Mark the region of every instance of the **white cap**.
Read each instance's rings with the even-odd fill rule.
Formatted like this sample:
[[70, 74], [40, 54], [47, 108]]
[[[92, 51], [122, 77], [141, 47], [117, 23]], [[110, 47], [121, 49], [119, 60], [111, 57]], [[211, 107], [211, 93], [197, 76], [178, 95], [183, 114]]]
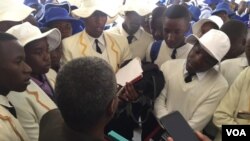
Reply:
[[33, 9], [16, 0], [1, 0], [0, 9], [0, 21], [17, 21], [15, 22], [21, 21], [28, 17], [35, 9]]
[[73, 14], [79, 17], [86, 18], [92, 15], [97, 10], [102, 12], [106, 14], [110, 17], [113, 17], [117, 15], [118, 14], [119, 6], [117, 0], [82, 0], [82, 2], [81, 6], [77, 9], [72, 11]]
[[193, 34], [197, 35], [199, 38], [201, 35], [201, 29], [202, 25], [203, 25], [208, 22], [211, 22], [217, 25], [219, 29], [220, 29], [223, 24], [223, 20], [218, 16], [214, 15], [210, 16], [209, 18], [205, 19], [201, 19], [195, 23], [194, 24], [192, 28]]
[[193, 34], [187, 37], [186, 42], [194, 45], [198, 41], [203, 49], [219, 62], [221, 62], [222, 58], [226, 55], [230, 48], [230, 41], [227, 35], [223, 32], [219, 30], [211, 29], [201, 37], [199, 38]]
[[51, 51], [55, 49], [60, 45], [61, 41], [61, 34], [59, 30], [55, 28], [52, 29], [44, 33], [41, 33], [40, 29], [37, 27], [32, 25], [28, 22], [25, 22], [25, 23], [18, 25], [14, 26], [5, 32], [11, 34], [17, 38], [20, 43], [23, 47], [29, 43], [35, 40], [40, 39], [46, 37], [49, 45], [49, 50]]
[[148, 0], [126, 0], [126, 2], [123, 8], [122, 7], [122, 11], [123, 15], [126, 11], [134, 11], [141, 16], [145, 16], [151, 13], [152, 13], [153, 9], [157, 7], [157, 5], [155, 4], [151, 4], [153, 3]]

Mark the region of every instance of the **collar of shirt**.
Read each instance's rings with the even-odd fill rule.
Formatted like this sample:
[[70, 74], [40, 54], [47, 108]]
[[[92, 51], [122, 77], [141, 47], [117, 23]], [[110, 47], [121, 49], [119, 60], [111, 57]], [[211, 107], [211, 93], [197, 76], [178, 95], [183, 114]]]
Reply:
[[[198, 79], [198, 80], [202, 80], [204, 78], [208, 71], [204, 71], [206, 72], [202, 72], [196, 73], [196, 75]], [[184, 64], [184, 76], [187, 76], [188, 72], [186, 69], [186, 61]]]
[[100, 34], [102, 35], [97, 38], [95, 38], [87, 34], [88, 36], [88, 38], [90, 42], [92, 45], [95, 44], [95, 39], [98, 39], [98, 41], [101, 45], [105, 46], [105, 42], [103, 34]]
[[[133, 36], [134, 36], [134, 39], [131, 41], [134, 41], [140, 39], [140, 37], [141, 37], [143, 32], [145, 32], [142, 28], [141, 26], [137, 31]], [[120, 27], [120, 31], [121, 35], [126, 37], [130, 35], [123, 29], [122, 24]]]
[[246, 15], [247, 13], [247, 9], [241, 14], [239, 14], [237, 10], [235, 13], [236, 15], [242, 17]]
[[240, 66], [244, 68], [248, 66], [248, 62], [246, 57], [240, 57], [241, 62], [240, 60]]
[[2, 95], [0, 95], [0, 105], [7, 106], [5, 107], [10, 107], [10, 108], [14, 106], [11, 106], [7, 97]]
[[[179, 55], [180, 56], [185, 53], [186, 53], [187, 50], [189, 46], [193, 46], [191, 44], [187, 43], [182, 46], [176, 49], [177, 53], [176, 51], [176, 56], [177, 60]], [[163, 44], [170, 49], [169, 56], [171, 56], [173, 49], [174, 48], [169, 48], [166, 43], [167, 42], [163, 41]]]
[[41, 87], [46, 81], [46, 76], [45, 75], [41, 75], [42, 81], [39, 80], [33, 77], [31, 77], [32, 80], [37, 84], [39, 84], [37, 85]]
[[[98, 41], [98, 44], [102, 51], [106, 50], [105, 49], [106, 44], [105, 43], [104, 36], [105, 35], [101, 34], [102, 35], [97, 38], [95, 38], [89, 35], [90, 34], [85, 34], [87, 35], [91, 45], [92, 45], [93, 49], [97, 50], [96, 49], [95, 39], [99, 40]], [[86, 30], [85, 31], [86, 33]]]

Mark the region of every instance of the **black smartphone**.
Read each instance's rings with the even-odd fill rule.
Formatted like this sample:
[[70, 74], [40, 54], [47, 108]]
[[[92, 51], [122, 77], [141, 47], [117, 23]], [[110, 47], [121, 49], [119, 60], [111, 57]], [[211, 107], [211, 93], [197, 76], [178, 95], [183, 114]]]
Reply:
[[189, 125], [180, 112], [176, 111], [173, 112], [165, 116], [160, 119], [161, 124], [163, 125], [167, 132], [167, 136], [173, 137], [174, 141], [199, 141], [199, 140], [196, 135], [194, 131]]

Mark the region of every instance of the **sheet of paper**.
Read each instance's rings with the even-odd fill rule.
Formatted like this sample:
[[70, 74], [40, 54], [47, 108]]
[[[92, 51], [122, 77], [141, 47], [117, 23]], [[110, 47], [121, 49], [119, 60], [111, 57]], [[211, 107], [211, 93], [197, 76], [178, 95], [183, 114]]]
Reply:
[[137, 57], [132, 60], [126, 65], [120, 69], [118, 71], [116, 74], [117, 84], [122, 85], [120, 86], [125, 86], [126, 82], [130, 82], [142, 77], [142, 73], [143, 71], [141, 65], [141, 61], [139, 57]]

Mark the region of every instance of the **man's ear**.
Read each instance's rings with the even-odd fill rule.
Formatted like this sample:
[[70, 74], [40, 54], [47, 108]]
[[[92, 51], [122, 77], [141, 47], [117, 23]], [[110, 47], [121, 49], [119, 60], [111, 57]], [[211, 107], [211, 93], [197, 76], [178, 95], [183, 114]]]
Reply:
[[116, 97], [114, 97], [109, 104], [107, 108], [107, 113], [108, 115], [113, 116], [115, 113], [117, 109], [118, 105], [118, 98]]

